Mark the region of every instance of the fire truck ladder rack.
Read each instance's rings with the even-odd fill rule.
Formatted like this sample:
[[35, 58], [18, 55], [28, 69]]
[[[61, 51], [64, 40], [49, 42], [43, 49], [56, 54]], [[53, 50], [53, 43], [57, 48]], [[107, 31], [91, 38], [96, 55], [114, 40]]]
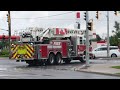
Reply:
[[47, 38], [55, 37], [65, 37], [76, 36], [83, 37], [85, 34], [85, 30], [75, 29], [76, 30], [71, 29], [61, 28], [49, 28], [47, 29], [42, 31], [39, 35], [39, 37], [49, 37]]

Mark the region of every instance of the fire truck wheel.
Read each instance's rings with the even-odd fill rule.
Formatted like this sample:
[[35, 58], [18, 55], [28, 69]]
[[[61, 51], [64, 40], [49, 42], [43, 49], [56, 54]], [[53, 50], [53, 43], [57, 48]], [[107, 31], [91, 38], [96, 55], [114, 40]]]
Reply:
[[54, 54], [50, 54], [48, 59], [47, 62], [48, 65], [53, 65], [55, 63], [54, 58], [55, 60], [55, 55]]
[[62, 58], [61, 54], [57, 54], [55, 57], [55, 64], [61, 64], [62, 62]]
[[29, 64], [29, 66], [35, 66], [35, 64], [36, 66], [35, 61], [28, 61], [28, 60], [25, 62]]
[[67, 64], [69, 64], [71, 61], [72, 60], [67, 58], [63, 60], [65, 61], [64, 62]]
[[80, 57], [80, 61], [83, 63], [85, 63], [86, 62], [85, 57]]

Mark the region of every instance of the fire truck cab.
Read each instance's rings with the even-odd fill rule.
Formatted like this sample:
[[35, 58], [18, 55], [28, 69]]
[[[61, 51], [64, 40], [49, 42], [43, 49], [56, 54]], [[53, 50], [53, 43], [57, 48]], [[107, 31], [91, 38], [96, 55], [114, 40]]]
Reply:
[[[37, 29], [37, 34], [35, 34], [32, 32], [27, 33], [25, 32], [21, 34], [21, 38], [19, 43], [12, 46], [11, 49], [11, 59], [13, 59], [19, 61], [24, 61], [30, 65], [38, 65], [45, 64], [47, 65], [60, 64], [64, 62], [66, 63], [70, 63], [72, 59], [73, 60], [80, 60], [81, 62], [85, 62], [85, 52], [86, 48], [85, 43], [84, 32], [80, 30], [72, 30], [64, 28], [50, 28], [46, 29]], [[90, 58], [92, 58], [92, 54], [90, 53]], [[90, 52], [92, 49], [90, 46], [90, 48]]]

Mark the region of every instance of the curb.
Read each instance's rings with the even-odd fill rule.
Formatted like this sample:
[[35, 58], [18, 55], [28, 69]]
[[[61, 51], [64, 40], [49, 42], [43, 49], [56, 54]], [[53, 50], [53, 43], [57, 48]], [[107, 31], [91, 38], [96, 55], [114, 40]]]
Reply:
[[116, 76], [120, 77], [120, 75], [108, 73], [99, 72], [89, 71], [77, 70], [73, 69], [76, 71], [80, 72], [91, 73], [104, 75]]
[[[95, 58], [98, 60], [114, 60], [112, 59], [120, 60], [120, 57], [115, 57], [117, 58]], [[93, 58], [93, 60], [94, 60], [94, 59]]]
[[0, 60], [3, 60], [1, 59], [5, 60], [5, 59], [9, 60], [9, 58], [7, 57], [0, 57]]

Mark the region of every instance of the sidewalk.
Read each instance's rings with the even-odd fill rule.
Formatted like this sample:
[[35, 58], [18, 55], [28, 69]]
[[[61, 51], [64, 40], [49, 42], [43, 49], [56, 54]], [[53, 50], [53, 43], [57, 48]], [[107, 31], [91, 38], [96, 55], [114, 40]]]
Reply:
[[120, 69], [111, 68], [111, 66], [120, 66], [120, 64], [90, 64], [89, 68], [88, 66], [87, 68], [86, 65], [81, 66], [79, 67], [75, 67], [74, 70], [77, 71], [87, 72], [92, 73], [102, 74], [107, 75], [111, 75], [120, 76], [120, 74], [116, 74], [119, 73], [120, 73]]

